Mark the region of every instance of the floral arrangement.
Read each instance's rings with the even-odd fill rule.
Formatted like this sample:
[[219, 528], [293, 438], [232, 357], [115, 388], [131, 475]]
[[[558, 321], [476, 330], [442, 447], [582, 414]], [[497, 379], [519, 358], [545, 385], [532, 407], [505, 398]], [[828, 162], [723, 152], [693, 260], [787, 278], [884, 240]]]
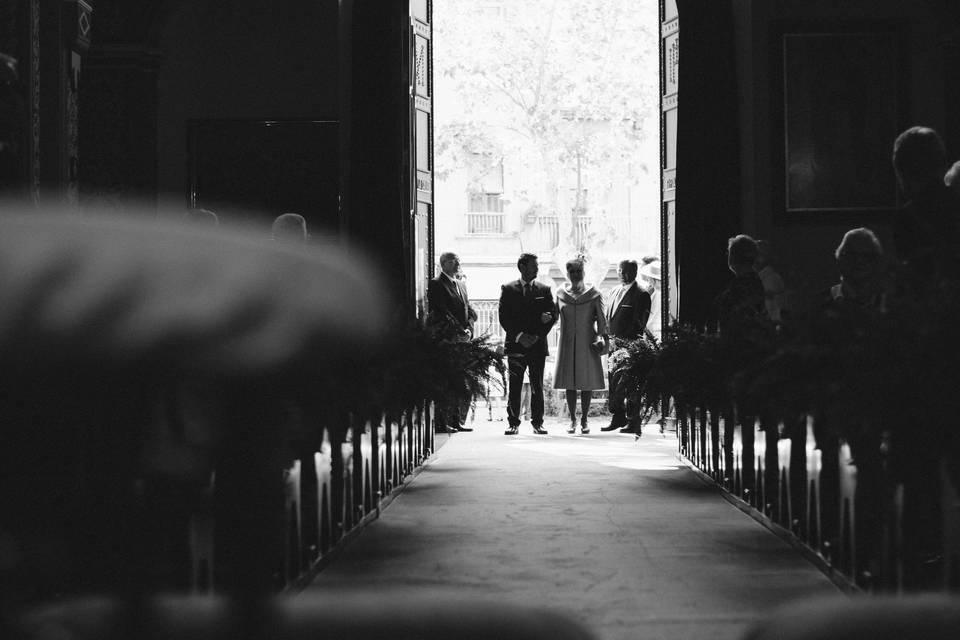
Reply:
[[412, 325], [395, 331], [376, 349], [368, 353], [354, 354], [331, 369], [334, 375], [326, 375], [319, 394], [345, 411], [356, 413], [366, 412], [371, 418], [382, 412], [396, 414], [419, 405], [423, 402], [448, 403], [473, 395], [485, 396], [491, 383], [496, 387], [502, 385], [505, 372], [502, 349], [487, 336], [468, 338], [453, 335], [442, 326]]
[[719, 345], [715, 334], [700, 332], [687, 325], [677, 325], [666, 329], [661, 343], [657, 348], [649, 345], [627, 350], [628, 358], [632, 355], [637, 357], [636, 364], [629, 368], [631, 378], [643, 383], [639, 388], [644, 409], [649, 409], [658, 406], [661, 398], [669, 396], [682, 404], [693, 404], [707, 401], [719, 395], [719, 387], [723, 385], [718, 375], [721, 366]]
[[736, 407], [741, 415], [761, 416], [766, 424], [797, 424], [797, 416], [815, 415], [818, 441], [841, 437], [853, 446], [855, 456], [875, 455], [882, 441], [892, 442], [898, 464], [911, 465], [937, 452], [952, 461], [951, 470], [960, 486], [960, 432], [953, 423], [960, 415], [960, 279], [946, 279], [928, 287], [920, 287], [905, 274], [897, 273], [885, 310], [870, 310], [853, 303], [828, 305], [816, 300], [779, 328], [761, 318], [744, 321], [735, 331], [720, 335], [680, 324], [667, 329], [661, 346], [644, 339], [619, 344], [611, 358], [613, 367], [625, 373], [648, 411], [657, 406], [662, 397], [672, 397], [683, 406]]

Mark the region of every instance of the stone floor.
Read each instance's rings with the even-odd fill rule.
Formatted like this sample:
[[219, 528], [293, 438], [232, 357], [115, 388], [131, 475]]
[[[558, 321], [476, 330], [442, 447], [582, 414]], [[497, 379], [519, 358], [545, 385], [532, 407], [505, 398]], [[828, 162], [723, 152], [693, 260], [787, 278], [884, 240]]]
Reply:
[[604, 419], [591, 419], [592, 434], [569, 436], [559, 421], [546, 424], [551, 435], [536, 436], [525, 422], [518, 436], [504, 436], [502, 420], [487, 421], [479, 411], [474, 432], [453, 435], [389, 507], [319, 574], [306, 591], [318, 596], [325, 590], [457, 596], [464, 602], [536, 605], [566, 613], [605, 640], [629, 639], [738, 638], [749, 623], [777, 605], [807, 596], [845, 597], [797, 552], [733, 506], [676, 459], [676, 437], [660, 435], [652, 424], [642, 438], [600, 431]]

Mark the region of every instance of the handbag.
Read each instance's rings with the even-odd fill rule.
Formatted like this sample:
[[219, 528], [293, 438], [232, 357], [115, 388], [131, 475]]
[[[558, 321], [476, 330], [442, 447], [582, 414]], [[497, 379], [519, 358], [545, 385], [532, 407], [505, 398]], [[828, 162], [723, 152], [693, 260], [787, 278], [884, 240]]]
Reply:
[[609, 342], [602, 336], [597, 336], [591, 346], [594, 352], [601, 356], [608, 355], [609, 351]]

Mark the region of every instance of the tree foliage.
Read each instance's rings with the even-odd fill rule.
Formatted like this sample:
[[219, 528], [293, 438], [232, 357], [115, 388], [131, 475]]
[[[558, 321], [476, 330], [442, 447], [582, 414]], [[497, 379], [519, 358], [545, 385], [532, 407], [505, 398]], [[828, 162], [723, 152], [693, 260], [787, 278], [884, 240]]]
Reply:
[[[474, 176], [508, 158], [511, 166], [522, 166], [526, 184], [508, 184], [508, 198], [529, 207], [557, 214], [584, 213], [589, 204], [584, 194], [603, 193], [614, 180], [629, 183], [655, 167], [638, 167], [638, 155], [648, 131], [655, 131], [658, 114], [657, 85], [658, 52], [656, 1], [650, 0], [541, 0], [486, 2], [472, 0], [446, 0], [435, 7], [435, 75], [439, 96], [449, 98], [450, 109], [437, 111], [436, 140], [439, 174], [467, 167]], [[573, 187], [573, 202], [556, 201], [556, 191]]]

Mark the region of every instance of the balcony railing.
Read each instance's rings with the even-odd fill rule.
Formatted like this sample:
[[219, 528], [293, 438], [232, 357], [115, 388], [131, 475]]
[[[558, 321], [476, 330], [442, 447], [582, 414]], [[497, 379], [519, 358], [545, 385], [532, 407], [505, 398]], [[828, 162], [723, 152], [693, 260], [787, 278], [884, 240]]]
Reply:
[[539, 249], [547, 251], [552, 250], [558, 246], [559, 242], [559, 219], [555, 216], [541, 216], [537, 219], [535, 235], [536, 234], [535, 246]]
[[466, 215], [466, 227], [468, 235], [503, 235], [505, 227], [505, 214], [485, 212], [481, 213], [475, 212], [468, 212]]
[[[474, 326], [474, 335], [479, 336], [484, 335], [497, 336], [501, 341], [505, 338], [505, 333], [499, 322], [499, 300], [472, 300], [471, 304], [477, 313], [478, 318]], [[555, 324], [547, 339], [550, 352], [555, 354], [559, 340], [559, 324]]]
[[571, 244], [576, 250], [582, 250], [586, 247], [591, 230], [593, 221], [591, 217], [587, 216], [575, 216], [573, 226]]
[[[559, 247], [561, 239], [561, 225], [559, 216], [538, 216], [534, 232], [534, 244], [538, 250], [549, 251]], [[586, 247], [592, 228], [593, 218], [589, 216], [574, 216], [573, 225], [569, 239], [569, 244], [576, 250], [581, 250]]]

